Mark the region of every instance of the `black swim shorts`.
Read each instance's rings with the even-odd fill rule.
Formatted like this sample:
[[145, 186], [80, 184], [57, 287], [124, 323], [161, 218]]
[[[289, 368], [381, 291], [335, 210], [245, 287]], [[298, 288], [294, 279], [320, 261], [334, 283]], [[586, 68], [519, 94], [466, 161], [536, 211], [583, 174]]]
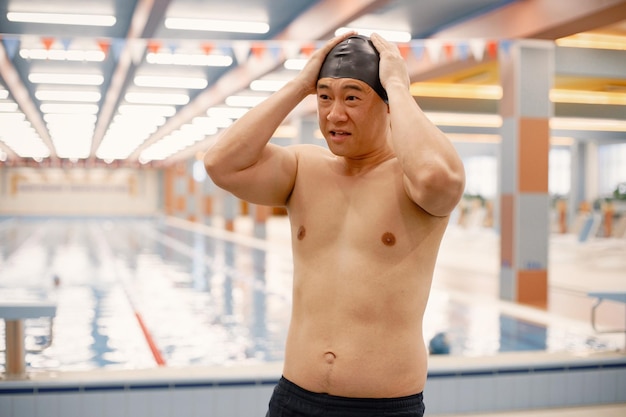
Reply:
[[376, 417], [422, 417], [424, 413], [424, 406], [422, 393], [405, 397], [384, 399], [372, 398], [351, 398], [310, 392], [302, 388], [282, 377], [275, 388], [269, 403], [269, 410], [265, 417]]

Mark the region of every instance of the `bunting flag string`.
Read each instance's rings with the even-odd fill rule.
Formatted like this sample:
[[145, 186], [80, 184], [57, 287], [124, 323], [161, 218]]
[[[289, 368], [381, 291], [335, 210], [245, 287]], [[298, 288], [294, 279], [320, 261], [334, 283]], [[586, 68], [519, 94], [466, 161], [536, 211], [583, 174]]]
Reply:
[[[129, 41], [123, 38], [95, 39], [100, 50], [106, 54], [112, 53], [114, 59], [118, 61], [125, 47], [128, 46], [134, 63], [139, 64], [143, 58], [145, 51], [155, 54], [165, 49], [172, 54], [179, 50], [183, 53], [196, 50], [207, 55], [219, 53], [226, 55], [233, 54], [239, 64], [249, 59], [263, 59], [267, 57], [275, 59], [309, 58], [314, 51], [322, 46], [323, 42], [299, 41], [252, 41], [238, 40], [230, 42], [226, 41], [212, 41], [140, 39]], [[513, 40], [475, 39], [450, 41], [438, 39], [417, 39], [396, 44], [403, 58], [421, 61], [426, 59], [435, 65], [445, 61], [473, 59], [480, 62], [486, 59], [496, 59], [499, 54], [509, 54]], [[20, 46], [34, 43], [25, 41], [25, 37], [1, 35], [1, 39], [8, 56], [12, 59], [19, 50]], [[33, 38], [34, 42], [39, 43], [47, 51], [51, 50], [57, 41], [64, 50], [68, 51], [74, 39], [66, 37], [57, 38], [45, 36]]]

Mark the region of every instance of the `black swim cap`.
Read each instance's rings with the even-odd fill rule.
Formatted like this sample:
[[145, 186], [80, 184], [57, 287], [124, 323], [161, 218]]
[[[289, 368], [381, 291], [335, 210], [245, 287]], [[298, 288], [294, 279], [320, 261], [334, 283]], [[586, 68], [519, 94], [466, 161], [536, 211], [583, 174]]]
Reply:
[[344, 40], [335, 46], [327, 55], [319, 73], [318, 79], [325, 78], [351, 78], [366, 82], [387, 104], [388, 100], [387, 94], [380, 81], [379, 74], [379, 64], [380, 58], [378, 52], [369, 38], [359, 35], [355, 35]]

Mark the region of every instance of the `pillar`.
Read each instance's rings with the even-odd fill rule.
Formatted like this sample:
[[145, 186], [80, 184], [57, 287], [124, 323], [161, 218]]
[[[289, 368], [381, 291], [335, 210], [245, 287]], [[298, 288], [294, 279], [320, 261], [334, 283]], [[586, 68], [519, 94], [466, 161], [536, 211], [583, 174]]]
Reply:
[[553, 106], [549, 99], [549, 92], [553, 82], [554, 62], [554, 43], [547, 41], [521, 40], [510, 43], [508, 51], [500, 51], [500, 74], [503, 92], [500, 108], [503, 123], [501, 130], [502, 141], [500, 221], [501, 236], [500, 251], [500, 298], [546, 309], [548, 301], [548, 255], [549, 221], [548, 166], [550, 141], [549, 120], [553, 113]]

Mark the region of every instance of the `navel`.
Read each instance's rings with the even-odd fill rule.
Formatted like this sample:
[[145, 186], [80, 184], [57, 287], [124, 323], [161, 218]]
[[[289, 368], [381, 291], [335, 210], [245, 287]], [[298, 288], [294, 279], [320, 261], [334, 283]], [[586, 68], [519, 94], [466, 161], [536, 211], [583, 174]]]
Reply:
[[327, 364], [333, 364], [336, 358], [336, 355], [332, 352], [329, 351], [324, 354], [324, 358]]
[[391, 246], [395, 245], [396, 241], [396, 239], [393, 233], [389, 232], [386, 232], [382, 235], [381, 240], [385, 246]]
[[297, 232], [297, 239], [300, 240], [304, 239], [305, 235], [306, 235], [306, 231], [305, 227], [301, 225], [298, 229]]

